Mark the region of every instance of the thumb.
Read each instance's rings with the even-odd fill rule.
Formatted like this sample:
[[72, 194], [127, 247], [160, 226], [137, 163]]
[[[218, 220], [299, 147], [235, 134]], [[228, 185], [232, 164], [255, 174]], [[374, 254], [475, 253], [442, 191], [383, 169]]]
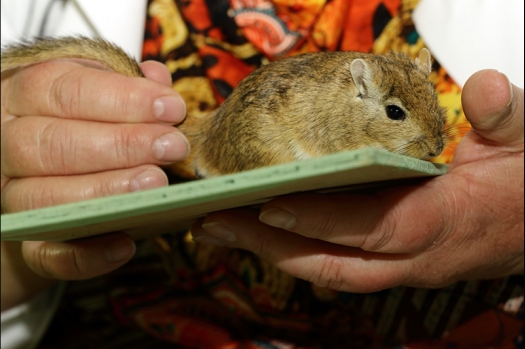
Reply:
[[79, 280], [92, 278], [107, 273], [116, 269], [130, 260], [135, 252], [135, 243], [128, 235], [121, 233], [116, 233], [103, 236], [66, 242], [48, 242], [26, 241], [22, 243], [22, 254], [28, 266], [38, 275], [49, 278], [65, 280]]
[[477, 72], [470, 77], [465, 84], [462, 95], [462, 103], [465, 115], [471, 124], [473, 129], [478, 135], [487, 140], [494, 142], [498, 145], [515, 146], [522, 146], [524, 139], [524, 123], [523, 90], [511, 84], [507, 77], [503, 74], [495, 70], [483, 70]]

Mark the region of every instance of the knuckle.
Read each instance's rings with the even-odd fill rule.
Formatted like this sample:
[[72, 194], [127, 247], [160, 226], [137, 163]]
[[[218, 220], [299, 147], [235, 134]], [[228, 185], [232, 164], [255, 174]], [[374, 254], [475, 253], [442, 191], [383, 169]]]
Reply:
[[114, 135], [113, 142], [113, 150], [115, 155], [116, 163], [121, 166], [130, 167], [138, 164], [141, 160], [141, 152], [138, 151], [137, 145], [141, 145], [143, 134], [140, 130], [133, 126], [130, 127], [118, 128]]
[[128, 150], [131, 143], [131, 141], [127, 133], [122, 130], [123, 129], [119, 129], [115, 133], [113, 137], [113, 145], [112, 147], [115, 159], [117, 164], [128, 164], [129, 162]]
[[[29, 209], [29, 210], [52, 205], [54, 191], [50, 191], [46, 189], [44, 185], [39, 185], [34, 188], [30, 193], [24, 193], [27, 194], [25, 197], [21, 196], [20, 199], [23, 200], [25, 208]], [[51, 197], [47, 196], [51, 193]]]
[[388, 245], [391, 241], [393, 237], [396, 233], [398, 224], [397, 220], [392, 217], [396, 216], [391, 214], [389, 215], [383, 214], [381, 218], [378, 220], [378, 224], [372, 228], [374, 233], [365, 234], [361, 248], [366, 251], [377, 252], [383, 251]]
[[31, 185], [31, 179], [11, 179], [2, 190], [2, 213], [12, 213], [14, 212], [30, 210], [41, 207], [46, 206], [46, 200], [48, 203], [50, 199], [46, 195], [43, 186], [37, 186]]
[[7, 213], [11, 213], [19, 211], [20, 199], [24, 197], [20, 195], [20, 191], [16, 191], [16, 185], [17, 179], [11, 179], [2, 187], [1, 194], [1, 214]]
[[74, 74], [72, 70], [66, 70], [59, 73], [56, 78], [52, 80], [47, 97], [48, 109], [58, 116], [66, 116], [72, 118], [78, 117], [82, 92], [81, 91], [81, 86], [82, 86], [80, 77]]
[[[86, 187], [83, 193], [83, 198], [94, 198], [105, 197], [113, 195], [122, 192], [121, 188], [122, 184], [121, 181], [113, 182], [115, 181], [110, 181], [102, 179], [94, 183], [88, 187]], [[129, 185], [126, 186], [129, 187]]]
[[56, 278], [57, 274], [52, 266], [53, 266], [53, 258], [55, 255], [49, 251], [48, 244], [44, 243], [30, 253], [28, 260], [28, 264], [36, 273], [45, 277]]
[[71, 244], [65, 245], [61, 243], [52, 243], [44, 242], [37, 247], [31, 250], [26, 256], [26, 261], [29, 267], [38, 274], [47, 278], [64, 279], [83, 279], [89, 276], [87, 266], [85, 262], [86, 258], [85, 254], [81, 248]]
[[45, 175], [59, 174], [67, 174], [66, 169], [74, 167], [75, 155], [75, 142], [73, 136], [67, 127], [62, 127], [66, 124], [59, 122], [59, 119], [49, 119], [38, 132], [36, 138], [37, 139], [38, 153], [37, 160], [41, 173]]
[[347, 287], [343, 273], [343, 269], [342, 261], [339, 257], [327, 255], [320, 256], [319, 268], [313, 271], [311, 275], [308, 276], [307, 281], [308, 281], [319, 287], [332, 289], [335, 290], [343, 290], [347, 289]]

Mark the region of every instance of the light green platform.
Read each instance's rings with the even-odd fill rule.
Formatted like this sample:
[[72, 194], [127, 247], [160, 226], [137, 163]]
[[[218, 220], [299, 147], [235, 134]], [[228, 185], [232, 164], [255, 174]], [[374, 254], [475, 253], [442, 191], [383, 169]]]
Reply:
[[445, 174], [447, 166], [428, 162], [373, 149], [363, 149], [341, 153], [214, 178], [196, 181], [135, 193], [126, 194], [11, 214], [4, 214], [1, 218], [1, 240], [47, 240], [52, 241], [67, 240], [115, 231], [125, 231], [138, 238], [148, 235], [161, 233], [190, 226], [191, 222], [209, 212], [235, 207], [245, 206], [263, 203], [276, 196], [295, 192], [315, 190], [347, 190], [365, 185], [375, 185], [383, 181], [432, 176]]

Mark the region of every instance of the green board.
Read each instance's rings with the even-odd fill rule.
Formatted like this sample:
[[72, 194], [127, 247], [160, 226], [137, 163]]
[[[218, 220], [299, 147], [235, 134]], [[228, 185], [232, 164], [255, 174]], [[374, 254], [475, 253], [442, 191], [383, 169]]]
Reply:
[[324, 191], [350, 190], [367, 186], [379, 185], [388, 181], [435, 176], [446, 173], [447, 165], [436, 164], [375, 149], [367, 148], [243, 172], [214, 178], [199, 180], [141, 192], [131, 193], [22, 212], [1, 215], [1, 240], [18, 240], [61, 241], [96, 235], [116, 231], [126, 231], [136, 238], [172, 231], [189, 227], [193, 221], [209, 212], [236, 207], [256, 205], [265, 202], [274, 197], [296, 192], [317, 190]]

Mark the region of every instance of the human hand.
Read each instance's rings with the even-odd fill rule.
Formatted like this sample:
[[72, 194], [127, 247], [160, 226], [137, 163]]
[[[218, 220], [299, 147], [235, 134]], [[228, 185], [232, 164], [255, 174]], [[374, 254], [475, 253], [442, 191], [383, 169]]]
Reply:
[[394, 187], [363, 195], [345, 193], [325, 194], [307, 193], [276, 198], [263, 206], [260, 213], [246, 209], [232, 210], [213, 213], [191, 227], [194, 240], [198, 242], [246, 249], [269, 261], [285, 272], [323, 287], [352, 292], [371, 292], [400, 285], [419, 287], [441, 287], [459, 280], [495, 278], [523, 272], [524, 209], [523, 104], [523, 90], [511, 85], [505, 76], [492, 69], [475, 73], [465, 85], [462, 97], [464, 111], [473, 128], [460, 142], [447, 174], [415, 185]]
[[185, 104], [171, 87], [171, 78], [166, 68], [155, 62], [147, 62], [141, 65], [148, 79], [127, 77], [107, 70], [101, 65], [93, 62], [74, 60], [54, 60], [2, 74], [1, 90], [2, 94], [1, 113], [2, 132], [1, 201], [2, 213], [14, 212], [167, 185], [167, 177], [158, 166], [181, 160], [187, 156], [189, 145], [182, 133], [170, 125], [180, 123], [185, 115]]
[[[185, 159], [189, 151], [189, 144], [180, 131], [171, 125], [181, 123], [185, 115], [185, 104], [178, 94], [172, 90], [170, 73], [161, 63], [151, 62], [140, 64], [146, 79], [120, 75], [95, 62], [69, 59], [51, 61], [2, 73], [1, 90], [1, 202], [2, 214], [163, 186], [168, 184], [167, 177], [159, 166]], [[32, 271], [20, 265], [15, 274], [29, 275], [33, 272], [44, 277], [63, 279], [80, 279], [93, 277], [114, 270], [129, 260], [134, 255], [135, 245], [129, 236], [123, 233], [66, 243], [36, 242], [24, 242], [21, 247], [25, 260]], [[6, 263], [2, 260], [2, 272]]]

